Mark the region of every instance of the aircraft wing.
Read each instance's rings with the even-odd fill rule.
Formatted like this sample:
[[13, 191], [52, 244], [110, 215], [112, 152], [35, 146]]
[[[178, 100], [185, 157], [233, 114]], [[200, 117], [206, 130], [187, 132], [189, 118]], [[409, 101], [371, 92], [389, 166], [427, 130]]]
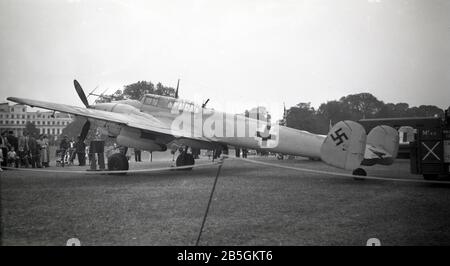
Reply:
[[[22, 104], [45, 109], [52, 110], [75, 115], [103, 121], [115, 123], [121, 125], [125, 125], [134, 128], [172, 136], [176, 138], [183, 137], [187, 137], [183, 131], [177, 131], [170, 128], [170, 126], [162, 122], [151, 115], [146, 113], [138, 113], [140, 114], [132, 113], [127, 114], [125, 113], [117, 113], [106, 111], [62, 104], [14, 97], [8, 97], [7, 100]], [[201, 137], [195, 137], [189, 136], [188, 138], [209, 142], [208, 139]]]

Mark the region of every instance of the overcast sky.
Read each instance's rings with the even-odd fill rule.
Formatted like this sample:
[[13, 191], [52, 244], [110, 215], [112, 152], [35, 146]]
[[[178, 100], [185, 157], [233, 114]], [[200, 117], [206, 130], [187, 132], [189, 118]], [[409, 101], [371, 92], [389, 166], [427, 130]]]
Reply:
[[82, 106], [71, 83], [74, 78], [78, 79], [87, 93], [99, 85], [99, 91], [109, 88], [111, 93], [127, 84], [142, 80], [158, 82], [175, 87], [177, 79], [181, 78], [180, 97], [198, 101], [211, 97], [209, 106], [219, 108], [236, 101], [239, 109], [249, 108], [258, 103], [269, 103], [275, 118], [281, 115], [283, 101], [288, 107], [301, 102], [310, 102], [316, 107], [321, 103], [354, 93], [369, 92], [385, 102], [406, 102], [411, 105], [430, 104], [445, 108], [450, 107], [450, 1], [428, 0], [414, 1], [390, 0], [268, 1], [245, 0], [233, 1], [190, 0], [172, 1], [96, 1], [0, 0], [0, 102], [9, 96], [24, 97]]

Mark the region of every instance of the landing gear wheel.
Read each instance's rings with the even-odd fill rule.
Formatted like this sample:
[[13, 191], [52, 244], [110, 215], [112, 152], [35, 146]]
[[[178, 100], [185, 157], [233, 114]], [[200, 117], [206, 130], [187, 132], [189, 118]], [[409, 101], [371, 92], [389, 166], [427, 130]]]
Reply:
[[[177, 168], [179, 166], [194, 165], [195, 163], [195, 162], [194, 158], [192, 154], [185, 153], [181, 153], [177, 158], [176, 160], [176, 164]], [[192, 168], [186, 168], [184, 169], [179, 169], [182, 170], [192, 170]]]
[[[361, 168], [358, 168], [354, 170], [352, 174], [355, 176], [367, 176], [367, 174], [365, 170]], [[362, 178], [354, 177], [355, 180], [364, 180], [364, 178]]]
[[[127, 157], [121, 153], [115, 153], [108, 158], [108, 170], [113, 171], [123, 170], [127, 170], [129, 169], [129, 165]], [[127, 174], [125, 173], [120, 173], [123, 174]]]

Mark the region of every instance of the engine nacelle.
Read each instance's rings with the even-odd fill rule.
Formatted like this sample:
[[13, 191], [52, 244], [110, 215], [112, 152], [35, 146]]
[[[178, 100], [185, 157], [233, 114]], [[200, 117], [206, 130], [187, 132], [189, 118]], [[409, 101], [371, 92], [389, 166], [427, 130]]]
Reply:
[[117, 136], [116, 141], [118, 145], [149, 151], [166, 151], [168, 147], [164, 144], [157, 143], [151, 139], [143, 138], [140, 130], [127, 127], [122, 127], [119, 135]]

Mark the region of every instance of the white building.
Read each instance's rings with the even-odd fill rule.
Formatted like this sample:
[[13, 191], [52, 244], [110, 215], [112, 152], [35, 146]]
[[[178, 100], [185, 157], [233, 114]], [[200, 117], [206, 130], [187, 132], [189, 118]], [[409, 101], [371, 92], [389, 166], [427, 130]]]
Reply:
[[54, 115], [52, 111], [45, 111], [27, 112], [27, 106], [18, 104], [11, 105], [8, 103], [0, 103], [0, 132], [9, 131], [13, 131], [16, 136], [22, 136], [27, 122], [30, 122], [34, 124], [41, 134], [44, 133], [50, 136], [57, 136], [61, 134], [63, 129], [70, 123], [72, 122], [74, 117], [68, 114], [55, 112]]

